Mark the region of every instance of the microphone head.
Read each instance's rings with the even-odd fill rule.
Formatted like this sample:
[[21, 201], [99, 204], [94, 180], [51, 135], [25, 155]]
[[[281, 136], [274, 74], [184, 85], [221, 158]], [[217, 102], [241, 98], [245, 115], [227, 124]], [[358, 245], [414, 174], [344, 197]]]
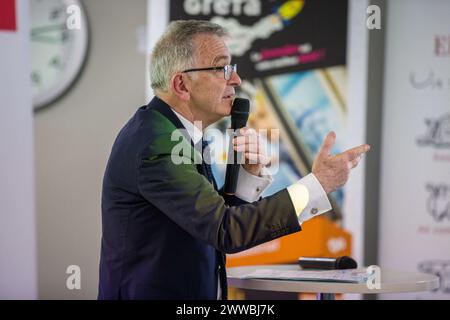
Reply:
[[336, 269], [355, 269], [357, 268], [357, 264], [355, 260], [347, 256], [342, 256], [336, 259]]
[[235, 130], [243, 127], [246, 125], [249, 115], [250, 103], [248, 99], [240, 98], [235, 98], [233, 102], [232, 108], [231, 111], [231, 127]]

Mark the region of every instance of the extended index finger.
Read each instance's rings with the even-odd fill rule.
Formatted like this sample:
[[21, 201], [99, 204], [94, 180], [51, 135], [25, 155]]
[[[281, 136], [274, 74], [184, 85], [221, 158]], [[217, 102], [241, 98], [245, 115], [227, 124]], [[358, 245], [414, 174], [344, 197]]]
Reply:
[[349, 159], [349, 161], [351, 161], [355, 159], [361, 155], [369, 151], [370, 149], [370, 145], [366, 144], [363, 144], [356, 147], [350, 149], [344, 152], [344, 153], [348, 155]]

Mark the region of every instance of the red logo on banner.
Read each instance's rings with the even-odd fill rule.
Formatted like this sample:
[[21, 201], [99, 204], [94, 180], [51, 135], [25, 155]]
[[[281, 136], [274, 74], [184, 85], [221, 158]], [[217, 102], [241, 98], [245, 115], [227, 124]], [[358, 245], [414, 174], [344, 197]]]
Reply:
[[16, 29], [16, 8], [15, 1], [17, 0], [0, 0], [0, 30], [15, 31]]

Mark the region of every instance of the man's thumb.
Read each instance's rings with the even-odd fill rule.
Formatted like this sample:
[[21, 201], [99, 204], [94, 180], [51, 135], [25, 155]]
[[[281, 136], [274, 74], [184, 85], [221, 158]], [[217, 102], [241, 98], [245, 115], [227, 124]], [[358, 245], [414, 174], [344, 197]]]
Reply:
[[328, 133], [324, 140], [324, 141], [321, 146], [318, 153], [318, 157], [324, 157], [329, 155], [334, 144], [336, 139], [336, 135], [334, 131], [332, 131]]

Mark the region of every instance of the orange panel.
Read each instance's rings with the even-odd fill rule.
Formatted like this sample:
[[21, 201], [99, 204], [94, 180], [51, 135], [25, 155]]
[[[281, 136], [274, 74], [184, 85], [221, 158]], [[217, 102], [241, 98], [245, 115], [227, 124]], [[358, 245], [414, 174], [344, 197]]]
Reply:
[[351, 256], [351, 235], [336, 224], [325, 217], [317, 217], [302, 224], [302, 231], [283, 237], [274, 240], [260, 245], [245, 251], [227, 256], [227, 267], [264, 264], [291, 263], [296, 263], [300, 256], [335, 257], [344, 255]]

